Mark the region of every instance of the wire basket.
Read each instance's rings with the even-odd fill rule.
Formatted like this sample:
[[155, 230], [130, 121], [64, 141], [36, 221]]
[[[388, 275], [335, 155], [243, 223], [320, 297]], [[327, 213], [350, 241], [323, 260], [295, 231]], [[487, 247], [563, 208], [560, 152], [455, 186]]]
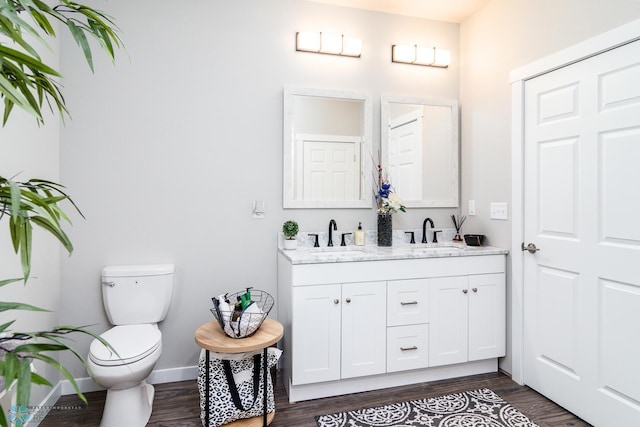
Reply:
[[[223, 330], [229, 337], [236, 338], [244, 338], [253, 335], [259, 328], [268, 315], [274, 304], [274, 299], [270, 294], [264, 291], [249, 288], [249, 289], [231, 294], [227, 294], [212, 298], [214, 307], [210, 309], [214, 317], [218, 322]], [[236, 310], [234, 307], [236, 301], [240, 301], [240, 297], [246, 295], [249, 291], [251, 296], [250, 300], [242, 311]]]

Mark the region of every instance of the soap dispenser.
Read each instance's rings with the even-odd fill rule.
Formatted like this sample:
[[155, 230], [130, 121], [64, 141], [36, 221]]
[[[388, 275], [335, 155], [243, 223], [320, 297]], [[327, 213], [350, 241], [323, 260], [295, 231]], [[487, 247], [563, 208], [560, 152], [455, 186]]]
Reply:
[[361, 222], [360, 222], [357, 230], [355, 231], [354, 236], [354, 245], [359, 246], [364, 246], [365, 244], [365, 233], [363, 229], [362, 230]]

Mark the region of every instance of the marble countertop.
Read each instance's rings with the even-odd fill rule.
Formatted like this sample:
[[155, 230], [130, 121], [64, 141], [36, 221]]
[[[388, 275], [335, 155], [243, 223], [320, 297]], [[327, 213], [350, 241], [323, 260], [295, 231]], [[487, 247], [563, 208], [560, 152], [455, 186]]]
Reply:
[[307, 264], [352, 262], [430, 258], [459, 257], [508, 254], [508, 250], [489, 246], [468, 246], [463, 243], [448, 242], [437, 244], [410, 244], [404, 243], [388, 247], [380, 247], [374, 244], [370, 244], [363, 246], [356, 246], [350, 245], [346, 246], [322, 247], [298, 246], [296, 250], [284, 250], [281, 246], [277, 249], [291, 264]]

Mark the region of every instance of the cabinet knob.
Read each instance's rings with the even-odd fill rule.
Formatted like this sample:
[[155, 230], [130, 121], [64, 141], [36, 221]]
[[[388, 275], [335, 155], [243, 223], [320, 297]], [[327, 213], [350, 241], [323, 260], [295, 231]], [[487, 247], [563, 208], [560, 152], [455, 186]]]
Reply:
[[468, 291], [467, 289], [463, 289], [462, 291], [465, 295], [466, 293], [467, 295]]
[[334, 304], [339, 304], [339, 299], [335, 298], [337, 299], [334, 299]]
[[473, 289], [472, 287], [472, 291], [475, 293], [478, 292], [478, 289], [474, 287]]
[[346, 302], [349, 303], [351, 302], [351, 298], [346, 298]]

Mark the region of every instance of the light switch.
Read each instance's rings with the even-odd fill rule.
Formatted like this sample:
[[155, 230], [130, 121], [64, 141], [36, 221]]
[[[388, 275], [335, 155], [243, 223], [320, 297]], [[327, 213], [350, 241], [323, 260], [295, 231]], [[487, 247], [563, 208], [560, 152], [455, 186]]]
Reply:
[[254, 201], [253, 204], [253, 218], [256, 219], [263, 219], [265, 216], [265, 202], [263, 201]]
[[508, 220], [508, 207], [507, 203], [490, 203], [490, 215], [491, 219]]
[[474, 216], [476, 215], [476, 211], [475, 200], [469, 200], [468, 205], [468, 215], [470, 216]]

